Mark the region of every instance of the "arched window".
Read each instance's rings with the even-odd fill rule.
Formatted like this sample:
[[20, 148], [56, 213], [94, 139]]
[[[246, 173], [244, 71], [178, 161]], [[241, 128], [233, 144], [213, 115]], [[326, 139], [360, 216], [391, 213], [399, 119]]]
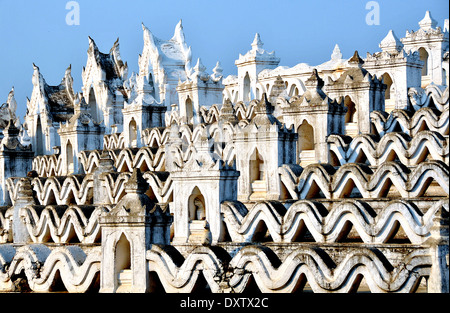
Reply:
[[314, 150], [314, 130], [312, 126], [305, 120], [304, 120], [298, 129], [298, 146], [299, 152], [301, 152], [305, 150]]
[[391, 99], [391, 95], [392, 87], [393, 82], [391, 76], [387, 73], [385, 73], [381, 76], [383, 77], [384, 84], [388, 85], [387, 86], [385, 93], [385, 100], [389, 100]]
[[92, 87], [89, 92], [89, 100], [88, 104], [90, 113], [95, 122], [99, 122], [98, 110], [97, 105], [94, 89]]
[[244, 91], [243, 97], [243, 101], [246, 102], [250, 101], [251, 100], [250, 87], [250, 80], [248, 72], [247, 72], [244, 78], [244, 88], [243, 93]]
[[129, 143], [130, 147], [134, 148], [137, 147], [137, 126], [136, 122], [133, 117], [129, 124]]
[[346, 108], [347, 106], [347, 111], [345, 117], [345, 133], [350, 136], [355, 136], [358, 134], [357, 115], [357, 111], [355, 103], [354, 103], [348, 95], [344, 99], [344, 104]]
[[264, 160], [262, 156], [258, 151], [258, 149], [256, 149], [250, 157], [249, 165], [250, 191], [250, 200], [261, 200], [266, 198], [267, 187], [265, 173], [265, 165]]
[[115, 268], [115, 274], [117, 278], [117, 284], [118, 290], [126, 290], [131, 287], [132, 282], [130, 278], [131, 268], [131, 246], [125, 235], [122, 233], [119, 240], [116, 245], [115, 250], [115, 265], [114, 270]]
[[130, 244], [129, 242], [123, 233], [122, 233], [120, 238], [116, 245], [115, 254], [116, 258], [115, 259], [115, 267], [116, 273], [118, 273], [123, 270], [126, 269], [131, 269], [131, 253]]
[[148, 81], [149, 85], [151, 85], [152, 86], [151, 91], [150, 95], [151, 94], [154, 98], [155, 96], [155, 89], [153, 79], [153, 77], [151, 73], [149, 73]]
[[253, 182], [257, 180], [265, 180], [264, 167], [264, 162], [263, 158], [259, 152], [258, 153], [258, 149], [255, 149], [254, 153], [251, 155], [250, 160], [250, 181]]
[[68, 141], [66, 147], [66, 160], [67, 170], [67, 174], [73, 174], [74, 172], [74, 158], [73, 149], [72, 145], [70, 141]]
[[41, 122], [40, 117], [40, 116], [37, 117], [36, 136], [35, 135], [36, 144], [35, 151], [36, 155], [43, 155], [44, 153], [44, 139]]
[[422, 68], [422, 76], [426, 76], [429, 75], [428, 70], [428, 53], [425, 48], [421, 47], [418, 51], [419, 51], [420, 60], [424, 62], [424, 64]]
[[445, 68], [442, 69], [442, 73], [443, 79], [442, 77], [443, 85], [448, 85], [448, 81], [447, 72]]
[[305, 119], [297, 130], [298, 134], [297, 155], [297, 161], [301, 166], [305, 166], [309, 164], [315, 163], [315, 150], [314, 133], [314, 129]]
[[187, 124], [193, 124], [193, 116], [194, 116], [192, 100], [189, 98], [187, 98], [185, 102], [186, 116], [186, 120]]
[[347, 112], [345, 116], [345, 123], [354, 123], [355, 121], [356, 106], [349, 96], [346, 96], [344, 99], [344, 104], [347, 108]]

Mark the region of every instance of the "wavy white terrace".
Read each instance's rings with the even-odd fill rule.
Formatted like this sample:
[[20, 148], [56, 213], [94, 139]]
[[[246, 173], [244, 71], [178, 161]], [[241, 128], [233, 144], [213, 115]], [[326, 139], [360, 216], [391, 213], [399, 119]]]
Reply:
[[449, 44], [448, 19], [441, 28], [428, 11], [416, 31], [408, 31], [402, 39], [391, 30], [379, 43], [380, 51], [343, 56], [337, 44], [328, 60], [313, 66], [300, 61], [293, 67], [284, 66], [275, 51], [264, 50], [263, 35], [256, 34], [248, 52], [237, 55], [237, 74], [225, 77], [220, 62], [209, 71], [199, 59], [194, 60], [180, 20], [171, 39], [158, 38], [143, 24], [143, 49], [138, 58], [138, 71], [132, 73], [121, 57], [119, 39], [107, 54], [100, 51], [93, 38], [89, 37], [86, 66], [82, 70], [82, 90], [74, 91], [71, 65], [58, 86], [48, 85], [40, 68], [33, 63], [32, 88], [23, 122], [16, 116], [17, 102], [12, 89], [0, 111], [0, 292], [155, 292], [186, 293], [201, 291], [219, 293], [256, 291], [285, 293], [307, 291], [327, 293], [370, 292], [449, 292]]

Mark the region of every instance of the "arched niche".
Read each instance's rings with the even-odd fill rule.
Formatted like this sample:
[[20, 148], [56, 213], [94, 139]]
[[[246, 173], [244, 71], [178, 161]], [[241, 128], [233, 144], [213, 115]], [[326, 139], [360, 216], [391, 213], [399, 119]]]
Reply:
[[91, 86], [89, 93], [88, 105], [91, 116], [94, 120], [94, 121], [99, 122], [99, 120], [97, 104], [95, 93], [93, 88]]
[[244, 78], [244, 82], [243, 87], [244, 87], [243, 92], [243, 101], [246, 102], [250, 101], [251, 100], [251, 96], [250, 91], [251, 91], [250, 86], [250, 80], [248, 72], [247, 72]]
[[41, 121], [39, 114], [37, 118], [36, 129], [36, 133], [35, 137], [36, 143], [35, 151], [36, 155], [43, 155], [44, 153], [44, 138]]
[[297, 129], [298, 137], [297, 149], [298, 163], [303, 166], [309, 164], [314, 163], [315, 157], [315, 149], [314, 130], [313, 126], [309, 124], [305, 118], [302, 123]]
[[250, 181], [253, 182], [257, 180], [265, 180], [264, 165], [264, 160], [262, 156], [256, 148], [250, 158], [249, 166], [250, 172]]
[[353, 137], [357, 135], [358, 133], [357, 113], [357, 109], [356, 104], [352, 101], [351, 97], [347, 95], [344, 99], [344, 105], [347, 109], [347, 111], [345, 117], [345, 134]]
[[385, 112], [389, 112], [396, 108], [395, 107], [395, 96], [394, 98], [395, 92], [393, 84], [393, 81], [391, 77], [388, 73], [384, 73], [382, 76], [384, 84], [387, 86], [385, 92]]
[[66, 146], [66, 160], [67, 174], [73, 174], [74, 172], [74, 156], [73, 147], [70, 141], [71, 140], [68, 140]]
[[428, 70], [429, 67], [428, 64], [429, 55], [425, 48], [422, 47], [418, 49], [419, 53], [420, 60], [424, 62], [424, 66], [423, 64], [421, 75], [423, 76], [427, 76], [429, 75]]
[[132, 148], [138, 147], [137, 146], [137, 124], [133, 117], [129, 124], [129, 143]]
[[194, 114], [193, 109], [193, 105], [192, 100], [188, 97], [185, 102], [186, 118], [187, 125], [188, 124], [193, 124], [193, 118]]
[[355, 104], [350, 97], [351, 96], [345, 96], [344, 100], [344, 104], [346, 108], [347, 106], [347, 111], [345, 117], [345, 123], [353, 123], [355, 122], [356, 112], [356, 106]]
[[209, 225], [207, 221], [207, 211], [206, 202], [205, 198], [201, 192], [198, 187], [195, 187], [192, 192], [188, 200], [188, 215], [189, 219], [188, 228], [189, 237], [188, 238], [188, 242], [192, 243], [201, 244], [207, 244], [211, 242], [211, 233], [209, 229]]
[[384, 84], [388, 85], [385, 91], [385, 100], [387, 100], [391, 99], [391, 94], [393, 82], [391, 76], [387, 73], [385, 73], [382, 75]]
[[131, 245], [126, 236], [122, 233], [119, 239], [116, 244], [114, 254], [114, 272], [117, 279], [117, 292], [122, 292], [128, 290], [132, 285], [132, 280], [131, 257]]
[[249, 178], [251, 194], [250, 197], [251, 200], [255, 200], [264, 199], [266, 196], [267, 191], [266, 180], [265, 162], [263, 157], [256, 148], [250, 157], [249, 164]]
[[115, 251], [115, 270], [116, 274], [118, 274], [122, 271], [131, 269], [131, 247], [130, 243], [124, 234], [122, 233], [119, 239], [116, 244]]
[[192, 192], [190, 197], [189, 198], [188, 208], [189, 214], [189, 221], [200, 220], [206, 220], [206, 210], [205, 199], [198, 187], [195, 187]]

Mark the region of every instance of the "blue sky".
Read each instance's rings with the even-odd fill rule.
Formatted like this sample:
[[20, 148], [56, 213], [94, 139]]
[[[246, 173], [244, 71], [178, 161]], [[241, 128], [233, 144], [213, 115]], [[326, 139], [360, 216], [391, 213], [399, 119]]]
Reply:
[[71, 64], [75, 91], [81, 91], [81, 71], [87, 60], [88, 36], [93, 37], [101, 52], [108, 53], [118, 36], [122, 59], [128, 62], [129, 73], [138, 71], [138, 56], [142, 51], [143, 43], [141, 23], [145, 24], [158, 38], [171, 39], [176, 24], [182, 19], [187, 44], [192, 47], [193, 63], [199, 56], [210, 73], [217, 60], [221, 62], [225, 76], [237, 73], [234, 63], [240, 53], [244, 54], [249, 49], [255, 33], [259, 31], [266, 50], [275, 52], [281, 60], [280, 65], [291, 66], [304, 62], [315, 65], [328, 61], [335, 44], [339, 44], [344, 58], [349, 58], [356, 49], [363, 55], [379, 51], [378, 44], [392, 28], [400, 39], [407, 30], [417, 30], [419, 21], [423, 18], [426, 10], [430, 10], [434, 19], [443, 27], [443, 20], [448, 17], [449, 3], [445, 0], [410, 1], [398, 0], [377, 1], [380, 8], [380, 25], [367, 25], [366, 16], [369, 12], [366, 8], [367, 0], [323, 0], [313, 1], [291, 0], [229, 0], [225, 1], [205, 0], [107, 0], [78, 0], [80, 8], [80, 25], [66, 25], [66, 15], [70, 12], [66, 8], [67, 0], [0, 0], [0, 103], [5, 102], [10, 90], [14, 85], [19, 114], [22, 120], [25, 113], [26, 97], [30, 97], [32, 89], [31, 77], [33, 72], [32, 62], [38, 65], [48, 84], [59, 85], [67, 67]]

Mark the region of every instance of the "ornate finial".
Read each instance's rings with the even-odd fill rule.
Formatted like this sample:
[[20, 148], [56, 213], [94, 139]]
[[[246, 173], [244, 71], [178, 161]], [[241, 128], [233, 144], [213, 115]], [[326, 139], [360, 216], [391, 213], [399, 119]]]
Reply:
[[70, 63], [67, 69], [66, 68], [65, 74], [68, 75], [69, 74], [70, 76], [71, 72], [71, 65]]
[[260, 38], [260, 37], [259, 33], [256, 33], [253, 41], [251, 45], [252, 45], [252, 50], [261, 50], [264, 44], [263, 43]]
[[88, 35], [89, 44], [88, 53], [99, 53], [98, 48], [94, 40], [89, 36]]
[[223, 76], [223, 70], [221, 66], [219, 61], [218, 61], [213, 69], [213, 75], [211, 76], [214, 81], [219, 81]]
[[336, 44], [331, 55], [331, 59], [334, 60], [338, 60], [342, 59], [342, 54], [339, 46], [337, 45], [339, 44]]
[[222, 74], [223, 70], [219, 61], [217, 61], [216, 65], [213, 69], [213, 71], [216, 75], [216, 73], [221, 74]]
[[354, 53], [354, 54], [348, 61], [349, 65], [352, 65], [360, 67], [364, 64], [364, 62], [360, 57], [358, 52], [357, 49]]
[[19, 136], [20, 130], [15, 126], [15, 122], [11, 119], [10, 119], [7, 126], [6, 127], [3, 131], [4, 136], [0, 144], [0, 149], [4, 149], [6, 148], [10, 150], [13, 150], [19, 148], [19, 149], [23, 149], [24, 148], [21, 144], [19, 140]]
[[200, 58], [198, 58], [197, 62], [194, 68], [193, 68], [195, 72], [201, 73], [205, 72], [206, 68], [202, 63]]
[[119, 47], [119, 37], [117, 37], [117, 38], [113, 45], [112, 49], [116, 47]]
[[320, 77], [318, 74], [318, 73], [317, 69], [313, 69], [312, 75], [305, 81], [305, 85], [308, 87], [310, 87], [316, 89], [322, 89], [323, 85], [324, 87], [324, 82]]
[[143, 177], [141, 172], [139, 168], [134, 168], [133, 172], [130, 178], [129, 179], [125, 184], [125, 189], [126, 193], [135, 193], [144, 194], [147, 190], [149, 186], [147, 182]]
[[433, 239], [438, 241], [445, 240], [448, 242], [449, 234], [449, 226], [448, 222], [449, 218], [449, 214], [442, 206], [441, 208], [437, 210], [434, 217], [433, 218], [433, 223], [430, 229], [430, 234]]
[[17, 103], [14, 96], [14, 88], [13, 86], [10, 92], [9, 91], [7, 102], [10, 115], [10, 118], [13, 120], [17, 119], [16, 118]]
[[255, 108], [255, 113], [258, 114], [272, 114], [274, 110], [274, 108], [272, 104], [269, 101], [266, 93], [265, 92], [262, 96], [261, 100], [260, 100]]
[[99, 169], [101, 169], [103, 173], [104, 172], [115, 172], [116, 170], [116, 168], [114, 166], [114, 161], [111, 157], [107, 149], [104, 148], [101, 153], [99, 163]]
[[175, 28], [174, 34], [173, 38], [179, 43], [185, 43], [185, 38], [183, 30], [182, 21], [181, 19], [180, 19]]
[[33, 193], [33, 189], [31, 184], [31, 180], [32, 179], [23, 177], [24, 178], [20, 178], [19, 188], [18, 189], [17, 193], [16, 200], [24, 200], [34, 202]]
[[418, 23], [421, 29], [426, 30], [434, 29], [437, 25], [437, 21], [432, 18], [430, 11], [426, 11], [425, 17]]
[[200, 58], [198, 58], [197, 62], [194, 68], [193, 67], [193, 72], [190, 77], [190, 79], [194, 81], [198, 78], [203, 81], [208, 81], [210, 77], [205, 71], [206, 71], [206, 68], [202, 63]]
[[274, 103], [276, 103], [276, 99], [284, 93], [286, 93], [286, 86], [284, 81], [280, 75], [278, 75], [275, 80], [271, 89], [269, 96], [270, 101]]
[[381, 42], [379, 46], [382, 50], [383, 51], [390, 53], [397, 53], [401, 51], [404, 45], [403, 44], [397, 37], [393, 31], [394, 30], [390, 30], [387, 35]]
[[220, 118], [230, 122], [236, 122], [238, 121], [231, 101], [229, 98], [225, 98], [224, 103], [223, 101], [222, 107], [219, 114]]

